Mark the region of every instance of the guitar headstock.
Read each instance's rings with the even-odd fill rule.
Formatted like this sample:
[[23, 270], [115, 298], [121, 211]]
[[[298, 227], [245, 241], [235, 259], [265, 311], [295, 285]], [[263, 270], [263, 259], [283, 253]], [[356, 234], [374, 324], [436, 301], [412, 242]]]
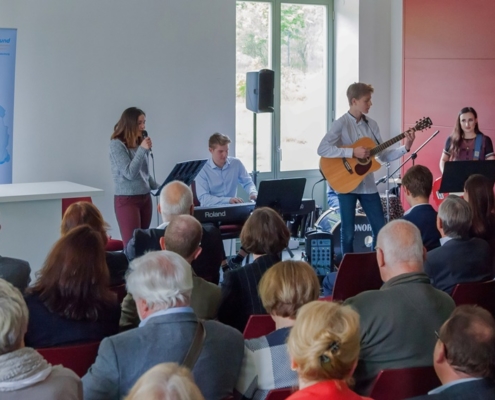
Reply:
[[429, 117], [425, 117], [418, 121], [417, 121], [413, 129], [416, 131], [422, 131], [422, 130], [430, 128], [432, 125], [432, 121]]

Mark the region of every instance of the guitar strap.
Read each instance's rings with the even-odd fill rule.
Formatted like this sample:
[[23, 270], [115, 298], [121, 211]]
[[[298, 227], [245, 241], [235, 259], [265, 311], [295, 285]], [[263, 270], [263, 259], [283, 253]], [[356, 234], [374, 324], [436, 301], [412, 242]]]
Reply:
[[475, 140], [475, 145], [473, 157], [473, 160], [479, 160], [481, 152], [481, 149], [483, 141], [483, 135], [480, 133], [478, 133]]
[[380, 144], [375, 134], [371, 128], [367, 119], [365, 115], [363, 113], [362, 118], [366, 124], [369, 130], [372, 134], [377, 145], [381, 145]]

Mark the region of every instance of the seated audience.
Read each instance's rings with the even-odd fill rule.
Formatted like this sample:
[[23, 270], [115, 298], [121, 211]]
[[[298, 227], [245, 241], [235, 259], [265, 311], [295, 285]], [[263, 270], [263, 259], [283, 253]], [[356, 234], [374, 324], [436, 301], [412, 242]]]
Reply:
[[361, 324], [361, 349], [358, 363], [354, 376], [356, 383], [355, 389], [357, 393], [365, 394], [369, 392], [370, 386], [380, 370], [384, 369], [403, 368], [419, 366], [427, 366], [432, 364], [431, 356], [435, 343], [434, 337], [431, 333], [438, 329], [449, 316], [456, 305], [450, 296], [432, 286], [428, 277], [423, 271], [425, 253], [419, 229], [410, 222], [399, 219], [386, 224], [380, 231], [377, 240], [376, 253], [380, 274], [384, 284], [380, 290], [366, 291], [346, 300], [345, 304], [353, 306], [360, 316]]
[[438, 338], [433, 355], [434, 368], [442, 386], [430, 391], [427, 395], [414, 398], [416, 400], [458, 400], [495, 399], [495, 322], [493, 316], [483, 308], [471, 305], [464, 305], [456, 308], [449, 319], [445, 322], [439, 331]]
[[[203, 232], [201, 224], [194, 217], [187, 215], [179, 215], [172, 220], [166, 229], [164, 237], [160, 239], [161, 248], [179, 254], [189, 263], [195, 260], [202, 251], [200, 245]], [[216, 316], [221, 297], [221, 291], [220, 287], [197, 276], [193, 270], [193, 286], [190, 305], [196, 315], [200, 319], [214, 319]], [[122, 304], [122, 313], [120, 325], [126, 328], [139, 326], [139, 318], [135, 302], [131, 294], [127, 294]]]
[[[73, 228], [85, 224], [89, 225], [91, 228], [100, 233], [105, 247], [108, 241], [107, 231], [109, 226], [104, 220], [102, 215], [96, 206], [89, 202], [75, 202], [69, 206], [64, 214], [61, 225], [61, 234], [65, 235]], [[116, 286], [124, 283], [125, 274], [129, 265], [127, 258], [123, 252], [111, 252], [107, 251], [105, 254], [106, 260], [110, 275], [110, 286]]]
[[320, 291], [319, 281], [313, 268], [305, 262], [288, 260], [276, 264], [267, 270], [259, 282], [259, 293], [263, 306], [271, 316], [275, 323], [276, 330], [268, 335], [258, 338], [245, 341], [245, 349], [243, 365], [236, 387], [235, 397], [239, 398], [263, 400], [270, 390], [274, 389], [298, 386], [297, 373], [291, 371], [286, 342], [292, 326], [294, 325], [298, 309], [307, 303], [318, 299]]
[[470, 233], [472, 237], [477, 237], [485, 240], [489, 243], [491, 251], [492, 270], [495, 274], [495, 205], [494, 186], [492, 181], [482, 175], [474, 174], [467, 179], [464, 186], [464, 198], [470, 205], [473, 215]]
[[305, 305], [299, 310], [295, 324], [291, 331], [288, 341], [288, 346], [291, 362], [291, 368], [297, 372], [299, 380], [299, 390], [290, 396], [288, 400], [312, 400], [343, 399], [350, 400], [369, 399], [352, 392], [348, 385], [352, 383], [352, 375], [358, 361], [360, 347], [359, 326], [359, 315], [348, 306], [344, 306], [337, 303], [322, 301], [315, 301]]
[[28, 324], [28, 310], [21, 293], [9, 283], [0, 278], [0, 400], [83, 400], [83, 395], [81, 382], [74, 372], [60, 365], [52, 366], [33, 348], [25, 347], [23, 338], [26, 332]]
[[[178, 254], [166, 250], [148, 253], [132, 262], [127, 280], [128, 291], [134, 296], [141, 321], [139, 327], [105, 339], [101, 343], [96, 361], [83, 378], [83, 384], [85, 400], [102, 399], [119, 399], [126, 394], [142, 375], [153, 366], [166, 362], [174, 362], [182, 364], [191, 346], [197, 330], [201, 328], [200, 322], [189, 305], [193, 286], [191, 266]], [[192, 370], [196, 382], [206, 400], [224, 399], [232, 393], [241, 367], [243, 352], [243, 339], [241, 334], [234, 329], [215, 321], [202, 321], [205, 333], [201, 352]]]
[[25, 298], [30, 314], [28, 329], [25, 338], [26, 345], [37, 348], [59, 346], [98, 340], [118, 332], [119, 326], [120, 309], [116, 295], [109, 290], [109, 273], [105, 261], [105, 254], [103, 242], [100, 233], [93, 230], [86, 224], [73, 229], [57, 241], [49, 253], [34, 285], [28, 289]]
[[402, 180], [402, 185], [406, 200], [411, 207], [404, 215], [403, 219], [411, 222], [417, 226], [420, 231], [424, 247], [428, 251], [440, 246], [440, 234], [436, 226], [436, 221], [437, 213], [429, 203], [429, 198], [432, 190], [433, 180], [433, 176], [429, 169], [422, 165], [416, 165], [408, 169]]
[[257, 286], [263, 274], [273, 265], [281, 260], [281, 252], [289, 245], [290, 233], [283, 220], [277, 212], [267, 207], [263, 207], [255, 210], [245, 223], [240, 235], [240, 240], [244, 249], [253, 256], [253, 262], [242, 267], [224, 273], [224, 280], [222, 284], [222, 299], [218, 314], [219, 321], [234, 327], [242, 332], [251, 314], [266, 314], [257, 292]]
[[31, 270], [30, 266], [28, 262], [20, 259], [13, 258], [0, 256], [0, 279], [3, 279], [9, 282], [17, 288], [22, 292], [27, 288], [31, 280], [30, 276]]
[[142, 375], [133, 387], [128, 396], [123, 400], [143, 400], [147, 399], [152, 400], [205, 400], [195, 382], [191, 373], [187, 368], [179, 366], [177, 363], [163, 363], [155, 366]]
[[481, 238], [489, 242], [493, 241], [495, 234], [495, 205], [494, 186], [493, 181], [480, 174], [474, 174], [467, 179], [464, 186], [464, 198], [469, 204], [472, 210], [472, 224], [470, 232], [471, 236]]
[[[136, 229], [126, 248], [126, 253], [129, 259], [132, 260], [150, 251], [157, 251], [161, 250], [159, 240], [164, 236], [164, 232], [169, 223], [175, 216], [182, 215], [193, 215], [194, 207], [192, 191], [188, 186], [179, 181], [174, 181], [169, 183], [161, 190], [158, 210], [162, 218], [163, 223], [155, 229]], [[225, 252], [221, 236], [219, 229], [210, 223], [202, 224], [203, 229], [202, 246], [203, 250], [196, 260], [192, 263], [192, 268], [197, 275], [210, 282], [218, 284], [220, 275], [220, 265], [225, 262]]]
[[472, 214], [469, 204], [460, 197], [450, 195], [440, 204], [437, 220], [437, 225], [442, 237], [440, 247], [427, 253], [425, 265], [425, 271], [430, 278], [433, 286], [452, 295], [454, 287], [459, 283], [478, 282], [492, 279], [492, 270], [490, 254], [490, 248], [487, 242], [478, 238], [469, 238], [469, 232], [472, 218]]

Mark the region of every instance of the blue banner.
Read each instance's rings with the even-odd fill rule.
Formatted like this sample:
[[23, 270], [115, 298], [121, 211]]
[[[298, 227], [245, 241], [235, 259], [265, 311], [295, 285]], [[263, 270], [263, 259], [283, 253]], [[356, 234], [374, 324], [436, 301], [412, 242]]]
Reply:
[[14, 105], [14, 91], [16, 50], [17, 29], [6, 29], [0, 28], [0, 184], [12, 183], [12, 149]]

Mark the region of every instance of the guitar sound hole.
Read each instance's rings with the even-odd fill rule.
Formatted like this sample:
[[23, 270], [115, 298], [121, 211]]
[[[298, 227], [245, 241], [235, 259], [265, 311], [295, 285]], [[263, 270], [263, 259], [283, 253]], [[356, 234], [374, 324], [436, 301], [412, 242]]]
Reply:
[[363, 165], [368, 164], [370, 160], [369, 158], [359, 158], [357, 159], [358, 163], [359, 163]]

